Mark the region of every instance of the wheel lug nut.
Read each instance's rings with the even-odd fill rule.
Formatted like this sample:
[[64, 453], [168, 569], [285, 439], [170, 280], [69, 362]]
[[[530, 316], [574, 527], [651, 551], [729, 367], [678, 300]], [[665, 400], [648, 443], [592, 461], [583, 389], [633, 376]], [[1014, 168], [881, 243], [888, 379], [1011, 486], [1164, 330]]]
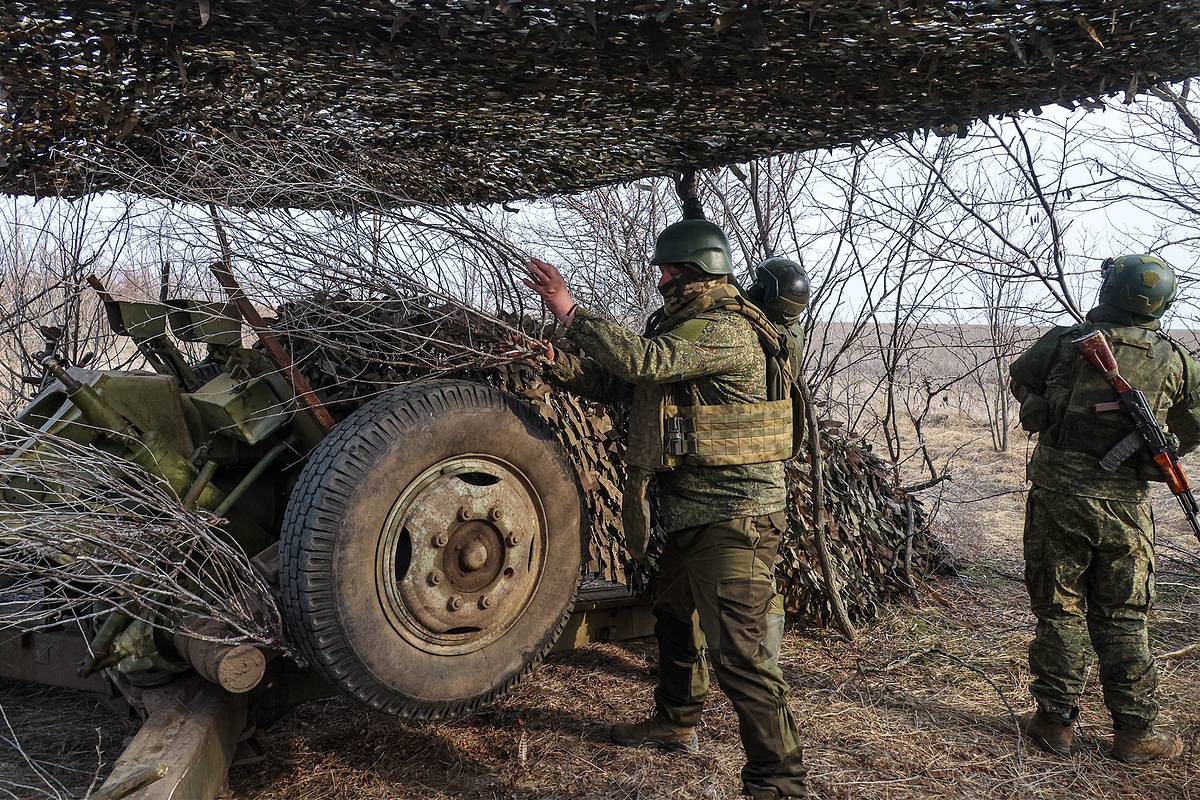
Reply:
[[450, 611], [456, 611], [461, 609], [463, 605], [463, 600], [459, 595], [454, 595], [449, 598], [447, 606]]
[[507, 536], [505, 540], [506, 544], [510, 547], [515, 547], [521, 542], [520, 538], [516, 532], [510, 532]]
[[500, 520], [504, 517], [504, 513], [502, 508], [497, 508], [489, 509], [489, 517], [494, 521]]
[[442, 547], [446, 545], [448, 541], [448, 534], [444, 532], [440, 532], [433, 537], [432, 542], [435, 547]]
[[493, 604], [491, 599], [488, 595], [484, 595], [479, 598], [478, 604], [480, 609], [485, 609], [489, 608]]
[[428, 576], [428, 582], [433, 586], [439, 585], [443, 580], [443, 574], [438, 570], [433, 570]]
[[459, 509], [457, 516], [459, 521], [467, 521], [473, 518], [473, 513], [471, 509], [464, 506]]

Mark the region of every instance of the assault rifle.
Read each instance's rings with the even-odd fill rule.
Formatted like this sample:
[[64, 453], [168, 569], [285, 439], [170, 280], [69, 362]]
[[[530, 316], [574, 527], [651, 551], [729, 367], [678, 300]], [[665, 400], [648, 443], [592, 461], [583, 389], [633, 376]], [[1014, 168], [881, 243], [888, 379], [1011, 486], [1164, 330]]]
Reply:
[[1130, 457], [1144, 448], [1148, 450], [1161, 471], [1170, 490], [1179, 501], [1195, 535], [1200, 539], [1200, 509], [1178, 457], [1159, 424], [1143, 392], [1134, 388], [1119, 374], [1117, 362], [1108, 342], [1101, 331], [1096, 331], [1074, 341], [1075, 346], [1085, 359], [1097, 369], [1118, 395], [1117, 402], [1096, 404], [1096, 411], [1124, 410], [1135, 428], [1117, 443], [1100, 461], [1101, 466], [1107, 471], [1115, 471]]

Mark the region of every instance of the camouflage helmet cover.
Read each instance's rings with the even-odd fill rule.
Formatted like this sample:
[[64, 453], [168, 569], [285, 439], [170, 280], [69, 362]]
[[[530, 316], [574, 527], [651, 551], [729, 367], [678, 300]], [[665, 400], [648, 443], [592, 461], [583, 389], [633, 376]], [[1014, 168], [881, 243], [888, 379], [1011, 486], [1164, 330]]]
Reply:
[[1099, 294], [1099, 301], [1134, 313], [1154, 318], [1160, 318], [1176, 297], [1178, 292], [1178, 284], [1173, 268], [1159, 257], [1147, 254], [1133, 254], [1108, 258], [1101, 265], [1103, 280]]
[[651, 263], [655, 265], [670, 264], [689, 264], [710, 275], [732, 275], [732, 261], [729, 243], [719, 226], [704, 220], [684, 220], [668, 226], [657, 238]]
[[771, 257], [756, 265], [754, 282], [747, 291], [747, 296], [777, 323], [791, 324], [799, 317], [809, 303], [810, 284], [802, 263], [781, 257]]

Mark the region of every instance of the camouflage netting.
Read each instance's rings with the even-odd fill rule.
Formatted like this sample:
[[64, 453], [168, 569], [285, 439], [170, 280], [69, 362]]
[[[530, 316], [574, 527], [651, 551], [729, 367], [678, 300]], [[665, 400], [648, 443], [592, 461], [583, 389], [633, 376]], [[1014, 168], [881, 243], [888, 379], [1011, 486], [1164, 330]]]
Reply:
[[[355, 302], [342, 297], [321, 296], [279, 307], [275, 328], [285, 335], [295, 359], [338, 419], [347, 415], [365, 399], [392, 386], [432, 374], [428, 365], [438, 361], [438, 352], [453, 350], [469, 339], [469, 347], [480, 352], [504, 350], [503, 332], [478, 325], [456, 327], [454, 314], [435, 306], [422, 307], [410, 301]], [[946, 564], [946, 550], [930, 534], [927, 517], [919, 501], [892, 485], [885, 464], [859, 441], [828, 425], [822, 432], [831, 556], [843, 584], [838, 588], [852, 620], [872, 618], [880, 602], [911, 593], [915, 581]], [[573, 462], [585, 494], [591, 533], [588, 571], [606, 579], [642, 587], [651, 576], [644, 566], [625, 561], [620, 520], [621, 488], [624, 482], [622, 409], [603, 406], [552, 388], [540, 379], [536, 368], [488, 367], [486, 359], [466, 376], [491, 382], [532, 403], [553, 428]], [[814, 545], [808, 464], [789, 465], [791, 530], [776, 566], [790, 615], [828, 624], [831, 620], [830, 600], [821, 576]], [[338, 331], [336, 340], [313, 331]]]
[[377, 189], [392, 198], [438, 203], [490, 201], [571, 191], [611, 182], [922, 130], [953, 131], [972, 119], [1055, 103], [1095, 105], [1105, 96], [1200, 74], [1200, 5], [1192, 0], [1031, 0], [889, 0], [882, 2], [759, 0], [619, 2], [615, 0], [310, 0], [182, 0], [170, 3], [111, 0], [12, 0], [0, 5], [0, 191], [41, 195], [113, 188], [228, 205], [344, 206]]

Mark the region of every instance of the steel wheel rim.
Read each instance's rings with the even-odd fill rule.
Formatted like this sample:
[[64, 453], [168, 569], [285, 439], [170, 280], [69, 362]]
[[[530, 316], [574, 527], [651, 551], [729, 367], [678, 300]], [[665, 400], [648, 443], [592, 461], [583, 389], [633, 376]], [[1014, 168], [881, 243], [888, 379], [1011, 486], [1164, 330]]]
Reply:
[[446, 459], [426, 469], [399, 494], [384, 524], [375, 569], [379, 604], [396, 633], [418, 649], [437, 655], [462, 655], [480, 650], [503, 636], [520, 618], [534, 596], [544, 573], [549, 529], [540, 497], [531, 482], [518, 468], [501, 458], [484, 454], [467, 454]]

